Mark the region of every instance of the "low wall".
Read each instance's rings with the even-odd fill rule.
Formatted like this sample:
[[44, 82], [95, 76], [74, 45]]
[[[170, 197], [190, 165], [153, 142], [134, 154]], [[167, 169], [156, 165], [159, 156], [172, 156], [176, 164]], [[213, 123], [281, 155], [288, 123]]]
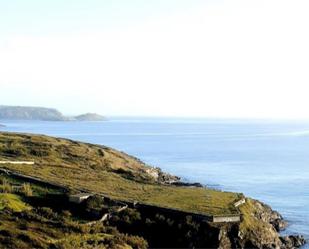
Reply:
[[234, 205], [236, 208], [246, 203], [246, 199], [244, 198], [234, 203]]
[[180, 216], [182, 217], [189, 216], [201, 222], [206, 221], [204, 222], [223, 223], [227, 223], [240, 222], [241, 220], [241, 214], [221, 215], [208, 215], [206, 214], [189, 212], [173, 208], [162, 207], [155, 205], [147, 204], [143, 203], [139, 203], [133, 202], [135, 203], [126, 202], [129, 206], [130, 207], [143, 210], [147, 210], [151, 212], [158, 212], [179, 217]]
[[24, 175], [4, 168], [0, 168], [0, 172], [4, 173], [10, 176], [12, 176], [18, 179], [21, 179], [26, 180], [30, 182], [36, 183], [44, 186], [49, 187], [55, 188], [63, 191], [65, 192], [69, 191], [67, 190], [69, 189], [62, 185], [49, 182], [47, 182], [38, 178]]
[[[109, 201], [123, 205], [125, 204], [132, 208], [147, 210], [154, 212], [159, 212], [176, 216], [191, 216], [195, 219], [199, 221], [204, 221], [218, 223], [222, 223], [227, 222], [225, 223], [240, 222], [241, 220], [241, 214], [221, 215], [215, 216], [206, 214], [189, 212], [173, 208], [165, 207], [150, 204], [135, 202], [137, 201], [129, 201], [115, 200], [107, 196], [101, 194], [99, 195]], [[12, 176], [30, 181], [55, 188], [60, 189], [66, 192], [68, 191], [68, 188], [65, 186], [46, 181], [38, 178], [24, 175], [4, 168], [0, 168], [0, 172], [2, 172]], [[75, 189], [82, 192], [86, 192], [88, 191], [81, 189]], [[95, 193], [88, 193], [91, 194], [97, 194]]]
[[239, 222], [241, 221], [241, 217], [240, 215], [236, 215], [232, 216], [232, 215], [230, 216], [215, 216], [211, 217], [213, 218], [212, 222], [217, 223], [226, 223]]
[[23, 164], [30, 165], [34, 165], [35, 163], [31, 161], [0, 161], [0, 164]]

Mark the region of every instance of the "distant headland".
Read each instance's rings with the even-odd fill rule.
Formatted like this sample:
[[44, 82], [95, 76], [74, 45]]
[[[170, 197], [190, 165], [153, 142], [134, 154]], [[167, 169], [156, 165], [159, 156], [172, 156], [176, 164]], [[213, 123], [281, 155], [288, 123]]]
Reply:
[[8, 106], [0, 105], [0, 120], [30, 120], [53, 121], [103, 121], [107, 119], [103, 116], [95, 113], [88, 113], [76, 116], [66, 116], [56, 109], [52, 108], [39, 107], [19, 106]]

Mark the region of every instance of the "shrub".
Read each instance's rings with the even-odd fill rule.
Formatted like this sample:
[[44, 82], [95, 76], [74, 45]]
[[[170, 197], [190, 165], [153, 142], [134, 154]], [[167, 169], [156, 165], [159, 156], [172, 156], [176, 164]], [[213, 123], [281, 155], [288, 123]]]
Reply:
[[148, 248], [148, 244], [146, 240], [141, 237], [137, 236], [127, 235], [127, 234], [125, 235], [120, 235], [120, 241], [124, 242], [130, 246], [134, 249], [146, 249]]
[[89, 197], [86, 201], [86, 209], [101, 209], [104, 205], [104, 201], [102, 197], [96, 195], [94, 196]]
[[12, 187], [10, 183], [5, 179], [2, 180], [1, 191], [4, 193], [11, 193], [12, 191]]
[[54, 218], [58, 217], [57, 216], [57, 214], [53, 212], [54, 211], [50, 208], [46, 207], [40, 207], [42, 208], [38, 208], [38, 213], [44, 217], [49, 219]]
[[70, 211], [68, 210], [63, 210], [62, 213], [61, 213], [64, 218], [70, 218], [72, 215]]
[[24, 183], [23, 182], [21, 191], [25, 196], [29, 197], [33, 195], [33, 192], [30, 184], [28, 183]]

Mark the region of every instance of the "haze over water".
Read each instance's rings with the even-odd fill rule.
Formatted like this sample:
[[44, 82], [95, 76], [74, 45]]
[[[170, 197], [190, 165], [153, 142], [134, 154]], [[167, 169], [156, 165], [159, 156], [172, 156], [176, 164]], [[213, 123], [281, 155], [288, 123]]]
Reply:
[[249, 196], [265, 202], [281, 213], [290, 225], [285, 233], [292, 233], [303, 234], [309, 239], [309, 123], [293, 122], [244, 121], [236, 120], [179, 119], [168, 119], [117, 118], [104, 122], [51, 122], [29, 121], [0, 121], [8, 127], [0, 129], [7, 131], [37, 133], [67, 138], [110, 146], [140, 158], [147, 163], [161, 168], [165, 171], [178, 175], [189, 181], [197, 181], [213, 187], [225, 190], [242, 192]]

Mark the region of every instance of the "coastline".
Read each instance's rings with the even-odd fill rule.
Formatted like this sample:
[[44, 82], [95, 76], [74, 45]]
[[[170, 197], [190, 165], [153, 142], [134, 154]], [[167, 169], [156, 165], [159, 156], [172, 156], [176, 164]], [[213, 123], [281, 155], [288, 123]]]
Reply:
[[[284, 237], [286, 236], [279, 236], [282, 237], [282, 240], [287, 242], [284, 242], [288, 244], [289, 243], [292, 243], [287, 241], [288, 239]], [[294, 240], [292, 241], [296, 240], [293, 238], [293, 239], [291, 238], [293, 237], [289, 238], [289, 240]], [[261, 217], [263, 216], [262, 214]], [[296, 243], [296, 242], [295, 241], [295, 243]]]
[[[275, 248], [289, 249], [296, 248], [300, 248], [308, 243], [304, 236], [300, 234], [286, 235], [281, 235], [281, 231], [282, 232], [290, 225], [279, 212], [274, 210], [268, 205], [258, 200], [255, 200], [244, 196], [244, 202], [240, 201], [240, 213], [243, 215], [241, 212], [241, 205], [247, 201], [252, 202], [256, 209], [256, 213], [250, 215], [255, 216], [264, 222], [269, 226], [266, 231], [268, 233], [273, 235], [274, 242], [275, 244]], [[207, 186], [197, 182], [192, 182], [188, 180], [185, 180], [178, 176], [172, 175], [169, 173], [164, 172], [161, 168], [156, 167], [155, 169], [162, 174], [166, 176], [167, 181], [161, 182], [164, 184], [169, 184], [177, 186], [196, 187], [200, 187], [207, 188]], [[249, 238], [250, 241], [256, 243], [251, 245], [252, 247], [258, 246], [258, 248], [267, 248], [267, 243], [263, 237], [254, 237]], [[248, 235], [239, 232], [235, 240], [241, 240]], [[277, 236], [280, 240], [275, 241]], [[266, 239], [267, 237], [266, 232], [264, 235]], [[274, 245], [269, 245], [270, 249]], [[223, 248], [227, 245], [223, 245], [222, 244]]]

